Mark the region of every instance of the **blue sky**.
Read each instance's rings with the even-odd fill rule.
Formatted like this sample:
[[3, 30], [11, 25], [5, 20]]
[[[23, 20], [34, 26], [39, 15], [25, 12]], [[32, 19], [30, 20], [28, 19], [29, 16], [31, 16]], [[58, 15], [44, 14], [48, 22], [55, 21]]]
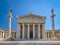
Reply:
[[48, 28], [49, 30], [53, 28], [50, 27], [52, 27], [51, 23], [52, 24], [50, 16], [51, 16], [51, 9], [54, 8], [54, 11], [56, 12], [54, 12], [56, 16], [55, 17], [55, 29], [60, 29], [60, 0], [0, 0], [0, 28], [5, 29], [3, 30], [8, 30], [8, 11], [10, 7], [12, 10], [12, 16], [13, 14], [12, 23], [12, 30], [17, 30], [17, 23], [16, 16], [22, 16], [31, 12], [34, 14], [36, 14], [42, 16], [46, 16], [46, 23], [45, 27], [46, 31]]

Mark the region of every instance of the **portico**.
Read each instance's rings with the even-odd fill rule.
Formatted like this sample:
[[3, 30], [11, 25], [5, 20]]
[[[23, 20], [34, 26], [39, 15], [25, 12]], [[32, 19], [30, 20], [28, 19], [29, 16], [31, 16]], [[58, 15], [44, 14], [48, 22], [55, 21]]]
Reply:
[[44, 28], [45, 29], [42, 28], [46, 26], [44, 26], [45, 24], [45, 17], [40, 17], [42, 16], [39, 17], [33, 14], [28, 14], [27, 16], [19, 17], [21, 18], [17, 17], [18, 23], [18, 27], [19, 27], [17, 31], [17, 39], [23, 39], [21, 40], [26, 39], [44, 39], [45, 38], [44, 34], [45, 34], [44, 30], [46, 29]]

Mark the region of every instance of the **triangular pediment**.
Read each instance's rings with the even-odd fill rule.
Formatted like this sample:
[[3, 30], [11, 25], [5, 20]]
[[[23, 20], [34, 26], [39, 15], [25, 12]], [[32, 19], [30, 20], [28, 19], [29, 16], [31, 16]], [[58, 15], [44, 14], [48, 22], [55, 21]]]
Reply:
[[28, 14], [27, 14], [23, 16], [18, 16], [17, 19], [19, 23], [35, 23], [33, 22], [38, 23], [44, 23], [45, 21], [45, 17], [44, 16], [40, 16], [35, 14], [30, 13]]
[[42, 16], [38, 15], [30, 13], [23, 16], [20, 16], [20, 18], [31, 17], [42, 18], [44, 18], [44, 16]]

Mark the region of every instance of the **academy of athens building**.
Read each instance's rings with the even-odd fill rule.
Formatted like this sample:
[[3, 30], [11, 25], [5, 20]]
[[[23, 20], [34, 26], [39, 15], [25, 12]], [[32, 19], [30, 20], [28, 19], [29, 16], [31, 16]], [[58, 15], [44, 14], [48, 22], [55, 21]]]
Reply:
[[[16, 30], [11, 30], [11, 22], [12, 12], [9, 12], [9, 21], [10, 19], [9, 25], [9, 29], [7, 30], [0, 29], [0, 40], [7, 38], [9, 35], [14, 39], [17, 40], [34, 40], [47, 39], [48, 40], [52, 38], [53, 33], [51, 32], [54, 32], [54, 36], [59, 39], [60, 39], [60, 29], [56, 30], [52, 31], [54, 30], [45, 30], [45, 25], [46, 21], [45, 23], [47, 17], [38, 15], [31, 13], [27, 14], [23, 16], [17, 16], [16, 19], [17, 17], [17, 21], [18, 29]], [[53, 12], [52, 10], [52, 14], [53, 16]]]

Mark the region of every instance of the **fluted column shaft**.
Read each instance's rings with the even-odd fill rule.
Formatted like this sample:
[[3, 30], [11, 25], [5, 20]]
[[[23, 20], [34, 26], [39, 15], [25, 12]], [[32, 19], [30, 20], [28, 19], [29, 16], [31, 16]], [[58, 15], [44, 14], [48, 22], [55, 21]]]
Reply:
[[11, 37], [11, 18], [9, 16], [9, 37]]
[[30, 37], [30, 24], [28, 24], [28, 40]]
[[16, 39], [19, 39], [20, 37], [20, 30], [21, 32], [20, 28], [21, 30], [21, 26], [18, 22], [18, 28], [16, 36]]
[[33, 24], [33, 39], [35, 39], [35, 24]]
[[46, 38], [45, 35], [45, 24], [46, 23], [42, 24], [42, 29], [43, 33], [42, 31], [43, 37], [41, 38], [45, 39]]
[[22, 24], [23, 26], [22, 35], [22, 39], [24, 39], [24, 30], [25, 26], [24, 28], [24, 23]]
[[3, 39], [4, 37], [4, 31], [3, 33]]
[[40, 24], [38, 24], [38, 39], [40, 39]]

